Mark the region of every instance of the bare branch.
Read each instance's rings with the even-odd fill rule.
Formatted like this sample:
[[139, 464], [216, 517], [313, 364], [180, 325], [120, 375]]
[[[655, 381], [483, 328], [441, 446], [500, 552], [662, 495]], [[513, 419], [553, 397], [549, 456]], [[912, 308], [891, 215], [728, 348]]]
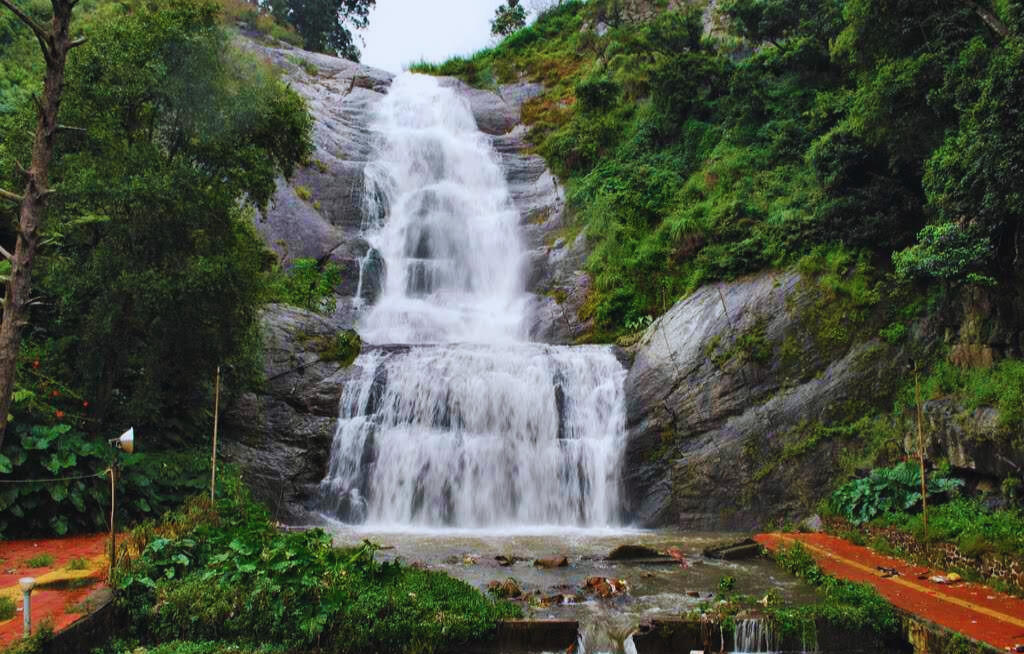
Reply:
[[83, 133], [87, 133], [87, 129], [83, 128], [64, 125], [59, 124], [57, 127], [58, 131], [63, 131]]
[[0, 253], [5, 259], [9, 261], [13, 261], [13, 256], [7, 249], [0, 245]]
[[6, 199], [14, 202], [19, 203], [23, 201], [23, 196], [14, 193], [0, 188], [0, 198]]
[[52, 55], [49, 44], [49, 34], [46, 29], [16, 5], [10, 0], [0, 0], [0, 4], [8, 8], [24, 23], [30, 28], [36, 37], [43, 51], [44, 57], [49, 61]]
[[15, 160], [16, 167], [21, 174], [26, 176], [30, 176], [30, 173], [19, 160]]
[[49, 35], [47, 31], [42, 26], [10, 0], [0, 0], [0, 3], [8, 8], [24, 23], [33, 31], [37, 38], [45, 41]]
[[75, 39], [69, 43], [69, 50], [80, 46], [87, 42], [87, 37], [80, 37]]

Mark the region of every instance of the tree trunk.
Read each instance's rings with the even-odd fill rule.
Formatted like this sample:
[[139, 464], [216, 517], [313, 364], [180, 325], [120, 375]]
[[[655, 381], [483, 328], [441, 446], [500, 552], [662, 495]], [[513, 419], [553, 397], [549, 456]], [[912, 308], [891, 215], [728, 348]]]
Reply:
[[40, 44], [46, 63], [43, 97], [38, 101], [38, 117], [29, 169], [24, 173], [27, 179], [20, 202], [17, 241], [13, 254], [9, 255], [11, 273], [6, 285], [2, 322], [0, 326], [0, 447], [2, 445], [8, 421], [8, 416], [23, 328], [27, 321], [31, 290], [31, 276], [48, 194], [48, 173], [58, 129], [58, 113], [62, 95], [67, 55], [70, 50], [81, 43], [70, 38], [70, 26], [73, 8], [78, 0], [52, 0], [53, 16], [49, 31], [42, 27], [9, 0], [0, 0], [0, 4], [11, 10], [32, 30]]

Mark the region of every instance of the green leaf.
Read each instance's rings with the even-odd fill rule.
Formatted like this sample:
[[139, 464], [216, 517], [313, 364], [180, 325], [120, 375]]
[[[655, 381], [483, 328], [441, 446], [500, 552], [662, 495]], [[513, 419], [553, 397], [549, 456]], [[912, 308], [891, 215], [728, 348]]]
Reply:
[[13, 462], [6, 456], [0, 453], [0, 473], [9, 474], [13, 472]]

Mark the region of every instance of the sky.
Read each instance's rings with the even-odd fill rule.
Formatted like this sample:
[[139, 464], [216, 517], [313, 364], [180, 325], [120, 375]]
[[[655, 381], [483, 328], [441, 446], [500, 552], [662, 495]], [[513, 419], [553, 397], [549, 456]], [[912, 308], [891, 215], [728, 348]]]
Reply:
[[362, 52], [362, 63], [397, 73], [409, 64], [422, 59], [439, 63], [452, 56], [470, 54], [491, 44], [490, 21], [501, 0], [377, 0], [376, 6], [369, 17], [369, 28], [355, 33], [366, 41]]

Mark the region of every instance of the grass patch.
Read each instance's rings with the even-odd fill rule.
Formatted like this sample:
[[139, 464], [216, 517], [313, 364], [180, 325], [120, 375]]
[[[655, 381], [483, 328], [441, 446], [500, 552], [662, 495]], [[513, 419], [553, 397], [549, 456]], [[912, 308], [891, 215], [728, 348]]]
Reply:
[[51, 554], [46, 553], [42, 553], [27, 559], [24, 563], [25, 568], [42, 568], [52, 566], [55, 559]]
[[67, 570], [77, 571], [78, 570], [84, 570], [88, 569], [88, 560], [82, 556], [78, 558], [74, 558], [69, 561], [66, 567]]

